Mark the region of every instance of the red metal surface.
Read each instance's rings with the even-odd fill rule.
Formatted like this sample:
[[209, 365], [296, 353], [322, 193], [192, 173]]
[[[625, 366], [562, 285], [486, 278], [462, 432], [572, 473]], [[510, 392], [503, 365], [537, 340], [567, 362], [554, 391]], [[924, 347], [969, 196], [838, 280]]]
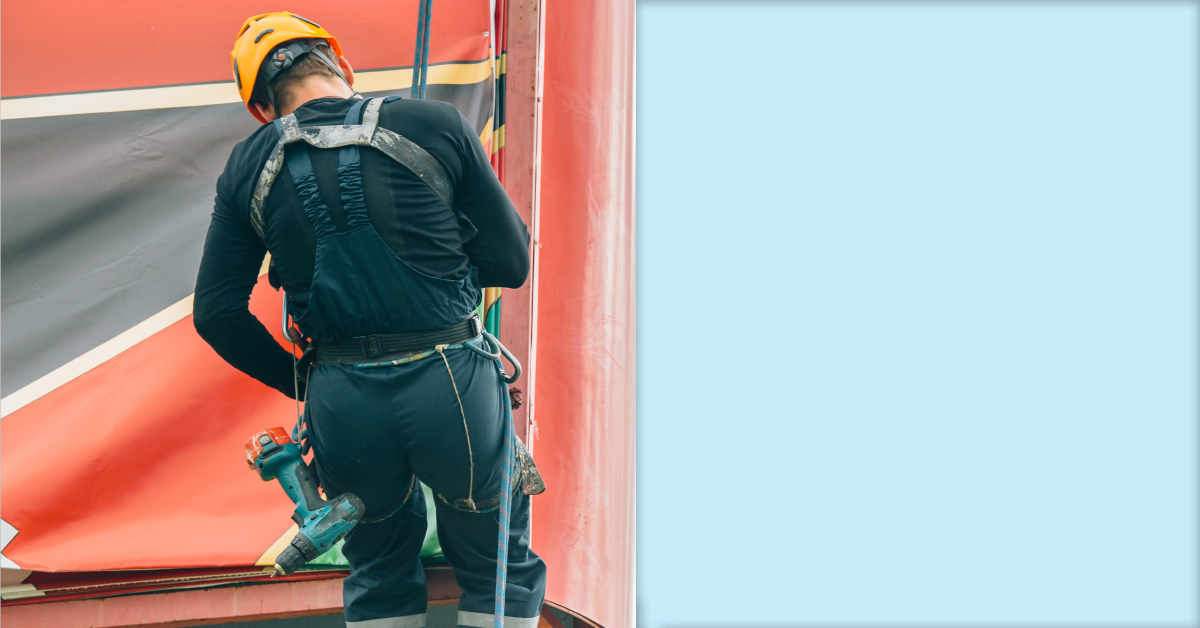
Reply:
[[[283, 9], [274, 0], [223, 0], [198, 3], [151, 0], [34, 2], [27, 0], [0, 3], [0, 57], [4, 58], [2, 97], [232, 80], [229, 55], [237, 31], [247, 17]], [[348, 5], [312, 0], [290, 0], [286, 9], [322, 24], [338, 39], [355, 70], [412, 66], [418, 0], [360, 0]], [[430, 61], [482, 60], [488, 57], [490, 21], [485, 0], [473, 0], [469, 8], [462, 2], [439, 4], [433, 16]]]
[[[21, 600], [21, 605], [5, 604], [3, 614], [4, 628], [77, 628], [83, 626], [94, 628], [167, 624], [174, 627], [336, 613], [342, 610], [342, 574], [313, 578], [308, 576], [303, 580], [211, 589], [201, 589], [73, 601], [37, 602], [40, 598]], [[432, 605], [456, 602], [461, 593], [451, 571], [443, 566], [425, 569], [429, 600]]]
[[[3, 601], [3, 611], [6, 615], [10, 607], [26, 605], [51, 605], [66, 601], [108, 597], [138, 593], [154, 593], [231, 584], [256, 584], [329, 579], [345, 577], [349, 570], [300, 571], [287, 576], [272, 577], [271, 572], [259, 567], [245, 567], [217, 569], [195, 570], [146, 570], [107, 572], [36, 572], [26, 583], [35, 585], [45, 595]], [[125, 579], [120, 581], [103, 578], [110, 574], [119, 574]]]
[[[531, 230], [534, 240], [531, 253], [532, 269], [530, 277], [520, 289], [504, 289], [502, 300], [501, 339], [523, 365], [525, 375], [514, 385], [523, 390], [527, 402], [513, 413], [517, 431], [534, 452], [537, 441], [527, 435], [530, 401], [533, 395], [536, 366], [531, 355], [532, 333], [532, 302], [537, 264], [535, 205], [536, 189], [537, 124], [539, 56], [540, 0], [507, 0], [506, 35], [507, 55], [505, 143], [503, 150], [505, 188], [518, 212]], [[533, 509], [539, 508], [540, 498], [534, 500]]]
[[634, 70], [635, 3], [631, 0], [597, 0], [590, 2], [555, 2], [545, 8], [541, 142], [540, 200], [538, 206], [539, 251], [536, 320], [537, 385], [534, 411], [539, 430], [538, 461], [549, 489], [534, 501], [533, 544], [550, 569], [547, 598], [610, 628], [634, 626], [635, 416], [635, 321]]
[[7, 607], [2, 611], [5, 628], [107, 628], [121, 626], [167, 624], [176, 627], [252, 619], [262, 619], [324, 614], [338, 612], [342, 605], [341, 578], [335, 579], [212, 589], [201, 589], [167, 593]]

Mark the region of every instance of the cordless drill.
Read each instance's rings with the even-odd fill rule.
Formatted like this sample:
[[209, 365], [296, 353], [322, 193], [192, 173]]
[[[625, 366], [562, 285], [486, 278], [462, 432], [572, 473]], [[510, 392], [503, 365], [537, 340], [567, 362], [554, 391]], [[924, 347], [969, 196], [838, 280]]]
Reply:
[[325, 552], [352, 530], [362, 517], [365, 510], [363, 502], [352, 493], [345, 493], [330, 500], [321, 499], [317, 479], [313, 471], [303, 459], [298, 446], [280, 426], [254, 434], [246, 443], [247, 465], [257, 471], [264, 482], [278, 479], [286, 494], [297, 504], [291, 519], [299, 526], [299, 532], [287, 547], [278, 555], [274, 566], [275, 574], [288, 575]]

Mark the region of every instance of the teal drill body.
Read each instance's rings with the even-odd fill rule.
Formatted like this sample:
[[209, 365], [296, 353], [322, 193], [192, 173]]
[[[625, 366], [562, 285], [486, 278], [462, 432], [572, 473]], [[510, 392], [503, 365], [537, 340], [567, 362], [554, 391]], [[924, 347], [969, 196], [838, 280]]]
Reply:
[[288, 547], [281, 552], [274, 564], [276, 574], [287, 575], [329, 550], [355, 527], [365, 511], [362, 501], [352, 493], [346, 493], [329, 500], [322, 499], [315, 474], [303, 458], [298, 447], [282, 429], [277, 427], [255, 434], [247, 444], [247, 463], [259, 473], [263, 481], [278, 480], [287, 495], [296, 505], [291, 519], [299, 526], [299, 531]]

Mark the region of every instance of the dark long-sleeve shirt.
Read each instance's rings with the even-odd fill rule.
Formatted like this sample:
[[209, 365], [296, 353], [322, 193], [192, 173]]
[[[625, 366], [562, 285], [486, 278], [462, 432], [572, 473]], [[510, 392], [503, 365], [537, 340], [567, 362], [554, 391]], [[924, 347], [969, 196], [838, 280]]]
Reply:
[[[364, 193], [370, 223], [393, 252], [414, 269], [439, 278], [459, 279], [475, 265], [482, 285], [515, 288], [523, 284], [529, 271], [529, 233], [494, 173], [475, 130], [452, 104], [435, 101], [404, 99], [383, 104], [378, 124], [415, 142], [439, 160], [453, 179], [455, 208], [472, 222], [479, 232], [466, 243], [457, 217], [422, 180], [403, 166], [373, 148], [361, 147]], [[282, 173], [275, 180], [265, 208], [266, 245], [254, 231], [249, 218], [250, 198], [258, 178], [278, 139], [271, 125], [265, 125], [235, 147], [218, 182], [215, 205], [195, 289], [194, 322], [198, 333], [231, 365], [291, 397], [294, 393], [292, 358], [248, 310], [250, 294], [256, 284], [263, 257], [269, 248], [278, 278], [297, 312], [303, 310], [308, 301], [315, 260], [316, 236], [289, 175]], [[347, 229], [336, 174], [337, 149], [309, 149], [321, 194], [339, 231]], [[305, 103], [295, 113], [300, 126], [341, 125], [354, 99], [322, 98]], [[414, 330], [378, 330], [383, 333]]]

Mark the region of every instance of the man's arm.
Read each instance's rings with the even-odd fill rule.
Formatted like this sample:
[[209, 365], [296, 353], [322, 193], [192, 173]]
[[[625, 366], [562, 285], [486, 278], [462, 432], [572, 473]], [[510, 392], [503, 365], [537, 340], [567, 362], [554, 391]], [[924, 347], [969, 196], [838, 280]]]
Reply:
[[195, 291], [194, 310], [194, 324], [199, 334], [225, 360], [236, 368], [290, 397], [295, 395], [292, 357], [276, 341], [262, 324], [249, 310], [250, 295], [258, 280], [258, 274], [266, 249], [245, 221], [241, 221], [219, 192], [206, 240]]
[[530, 236], [526, 226], [497, 178], [483, 147], [470, 124], [460, 113], [459, 117], [463, 130], [460, 150], [463, 166], [461, 178], [455, 192], [455, 204], [474, 224], [480, 233], [462, 246], [472, 264], [478, 268], [481, 285], [493, 287], [518, 288], [525, 282], [530, 268], [529, 251]]

